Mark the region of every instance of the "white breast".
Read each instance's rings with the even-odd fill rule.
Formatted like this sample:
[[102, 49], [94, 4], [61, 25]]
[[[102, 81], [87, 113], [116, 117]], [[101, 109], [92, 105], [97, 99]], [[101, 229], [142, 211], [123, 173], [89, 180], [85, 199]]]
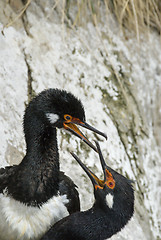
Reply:
[[62, 218], [69, 214], [64, 204], [68, 203], [66, 195], [60, 196], [55, 196], [39, 208], [37, 207], [29, 207], [17, 201], [10, 197], [0, 194], [0, 240], [32, 240], [39, 239], [52, 225]]

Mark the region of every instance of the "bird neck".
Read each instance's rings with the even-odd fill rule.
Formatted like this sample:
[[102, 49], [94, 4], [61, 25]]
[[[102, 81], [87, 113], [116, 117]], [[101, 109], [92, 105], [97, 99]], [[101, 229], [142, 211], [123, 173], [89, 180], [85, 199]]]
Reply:
[[34, 130], [32, 130], [34, 134], [30, 134], [30, 139], [29, 136], [26, 140], [27, 145], [26, 154], [28, 157], [30, 161], [30, 158], [33, 162], [33, 159], [40, 164], [46, 164], [50, 162], [57, 162], [58, 166], [56, 167], [59, 167], [59, 158], [57, 142], [57, 136], [56, 129], [49, 126], [45, 126], [41, 125], [39, 131], [38, 129]]
[[132, 203], [130, 207], [129, 205], [125, 211], [121, 208], [120, 209], [118, 208], [116, 209], [114, 205], [113, 208], [109, 208], [105, 203], [96, 201], [92, 208], [89, 210], [90, 212], [89, 216], [95, 218], [96, 222], [99, 222], [99, 225], [102, 226], [102, 230], [105, 228], [107, 228], [107, 233], [105, 230], [104, 234], [101, 239], [108, 238], [120, 231], [128, 222], [132, 216], [134, 211], [133, 206], [133, 204]]
[[[124, 215], [116, 212], [112, 209], [106, 208], [94, 207], [90, 209], [88, 215], [89, 223], [90, 221], [91, 225], [90, 229], [94, 228], [92, 232], [94, 233], [92, 237], [93, 240], [110, 238], [111, 237], [118, 232], [126, 225], [129, 220], [131, 218], [132, 214], [131, 214], [130, 218]], [[86, 235], [88, 234], [86, 233], [85, 233]]]
[[[22, 191], [27, 189], [28, 193], [28, 198], [26, 193], [25, 195], [26, 202], [32, 202], [36, 201], [38, 203], [44, 202], [53, 196], [58, 194], [59, 186], [59, 156], [57, 142], [56, 129], [49, 125], [45, 124], [39, 119], [34, 116], [34, 117], [28, 119], [24, 118], [24, 129], [27, 149], [26, 150], [26, 155], [22, 161], [19, 168], [20, 169], [19, 174], [24, 175], [21, 176], [23, 188]], [[24, 188], [23, 180], [26, 184]]]
[[[38, 161], [41, 165], [41, 161], [46, 162], [46, 163], [55, 161], [55, 162], [59, 163], [58, 147], [57, 144], [57, 139], [56, 128], [52, 127], [51, 125], [47, 124], [43, 118], [39, 117], [36, 115], [32, 114], [32, 108], [31, 110], [31, 114], [29, 110], [25, 113], [24, 124], [24, 128], [26, 144], [26, 155], [28, 159], [29, 160], [34, 161]], [[58, 165], [57, 167], [59, 168], [59, 164]]]

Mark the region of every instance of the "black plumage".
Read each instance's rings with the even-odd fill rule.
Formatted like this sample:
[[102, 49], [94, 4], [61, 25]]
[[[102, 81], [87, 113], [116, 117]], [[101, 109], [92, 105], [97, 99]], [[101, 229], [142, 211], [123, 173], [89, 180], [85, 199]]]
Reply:
[[92, 240], [104, 240], [110, 237], [118, 232], [125, 226], [132, 216], [134, 211], [134, 193], [132, 185], [132, 181], [129, 180], [106, 165], [99, 146], [97, 142], [97, 146], [104, 174], [104, 180], [101, 180], [96, 177], [94, 173], [87, 169], [85, 166], [75, 154], [72, 154], [79, 164], [80, 164], [91, 180], [94, 187], [95, 202], [92, 208], [84, 212], [77, 212], [70, 215], [64, 218], [55, 224], [44, 236], [41, 240]]
[[[68, 212], [72, 213], [80, 210], [80, 205], [78, 192], [75, 185], [72, 180], [59, 170], [59, 155], [57, 141], [57, 135], [56, 128], [64, 128], [80, 138], [89, 145], [95, 149], [95, 148], [79, 130], [76, 126], [77, 124], [92, 130], [104, 136], [104, 134], [93, 128], [86, 123], [85, 122], [85, 116], [84, 109], [80, 100], [79, 100], [70, 93], [62, 90], [54, 89], [49, 89], [42, 92], [31, 101], [25, 111], [24, 118], [24, 129], [26, 144], [26, 154], [21, 163], [18, 165], [2, 168], [0, 170], [0, 193], [28, 206], [36, 207], [40, 208], [45, 203], [54, 196], [62, 195], [66, 194], [69, 201], [66, 205]], [[5, 218], [6, 224], [9, 226], [8, 220]]]

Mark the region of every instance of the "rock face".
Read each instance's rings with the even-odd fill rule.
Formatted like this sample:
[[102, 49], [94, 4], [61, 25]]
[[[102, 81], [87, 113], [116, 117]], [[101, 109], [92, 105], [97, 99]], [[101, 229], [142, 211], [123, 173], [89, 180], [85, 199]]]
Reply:
[[[135, 38], [129, 37], [125, 40], [121, 34], [117, 25], [112, 16], [107, 16], [103, 6], [99, 6], [101, 14], [99, 22], [95, 21], [95, 27], [86, 12], [87, 22], [83, 21], [78, 26], [74, 23], [77, 9], [73, 4], [69, 16], [68, 6], [63, 6], [62, 2], [54, 5], [53, 1], [27, 1], [29, 6], [22, 17], [15, 19], [23, 5], [21, 1], [10, 1], [10, 4], [3, 0], [0, 3], [0, 29], [4, 31], [0, 32], [0, 86], [1, 90], [0, 99], [0, 133], [1, 137], [0, 154], [0, 166], [18, 164], [25, 153], [25, 145], [22, 124], [25, 106], [35, 94], [46, 88], [61, 88], [70, 91], [82, 100], [85, 107], [87, 121], [107, 134], [108, 138], [107, 143], [99, 137], [104, 156], [109, 165], [135, 181], [136, 202], [135, 207], [135, 216], [122, 231], [111, 239], [131, 240], [138, 239], [159, 239], [159, 211], [161, 195], [161, 189], [159, 176], [161, 167], [159, 149], [161, 145], [160, 129], [161, 101], [161, 50], [161, 44], [157, 33], [151, 33], [148, 39], [141, 35], [141, 42], [137, 43]], [[74, 181], [79, 187], [82, 209], [86, 209], [92, 205], [92, 188], [88, 180], [78, 165], [69, 155], [69, 150], [75, 151], [88, 166], [99, 176], [101, 168], [96, 154], [76, 138], [70, 136], [60, 131], [58, 136], [60, 153], [60, 159], [62, 168]], [[95, 138], [90, 131], [85, 134], [91, 139]], [[5, 25], [12, 21], [13, 25], [3, 29]], [[64, 14], [61, 13], [64, 8]]]

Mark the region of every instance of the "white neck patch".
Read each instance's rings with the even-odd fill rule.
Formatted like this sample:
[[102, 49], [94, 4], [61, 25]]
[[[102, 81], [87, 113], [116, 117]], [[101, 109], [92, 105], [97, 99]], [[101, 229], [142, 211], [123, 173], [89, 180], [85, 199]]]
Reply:
[[51, 124], [54, 124], [59, 118], [60, 117], [56, 114], [52, 113], [47, 113], [46, 116], [49, 120]]
[[111, 208], [113, 207], [113, 200], [114, 196], [112, 194], [108, 193], [106, 196], [106, 203], [110, 209]]
[[24, 240], [38, 239], [42, 237], [43, 234], [53, 225], [58, 221], [69, 214], [65, 205], [68, 201], [65, 195], [61, 196], [59, 195], [54, 197], [50, 199], [39, 208], [39, 207], [26, 206], [26, 205], [20, 202], [15, 200], [11, 197], [0, 194], [0, 239], [6, 240], [10, 239], [11, 240], [19, 239]]

